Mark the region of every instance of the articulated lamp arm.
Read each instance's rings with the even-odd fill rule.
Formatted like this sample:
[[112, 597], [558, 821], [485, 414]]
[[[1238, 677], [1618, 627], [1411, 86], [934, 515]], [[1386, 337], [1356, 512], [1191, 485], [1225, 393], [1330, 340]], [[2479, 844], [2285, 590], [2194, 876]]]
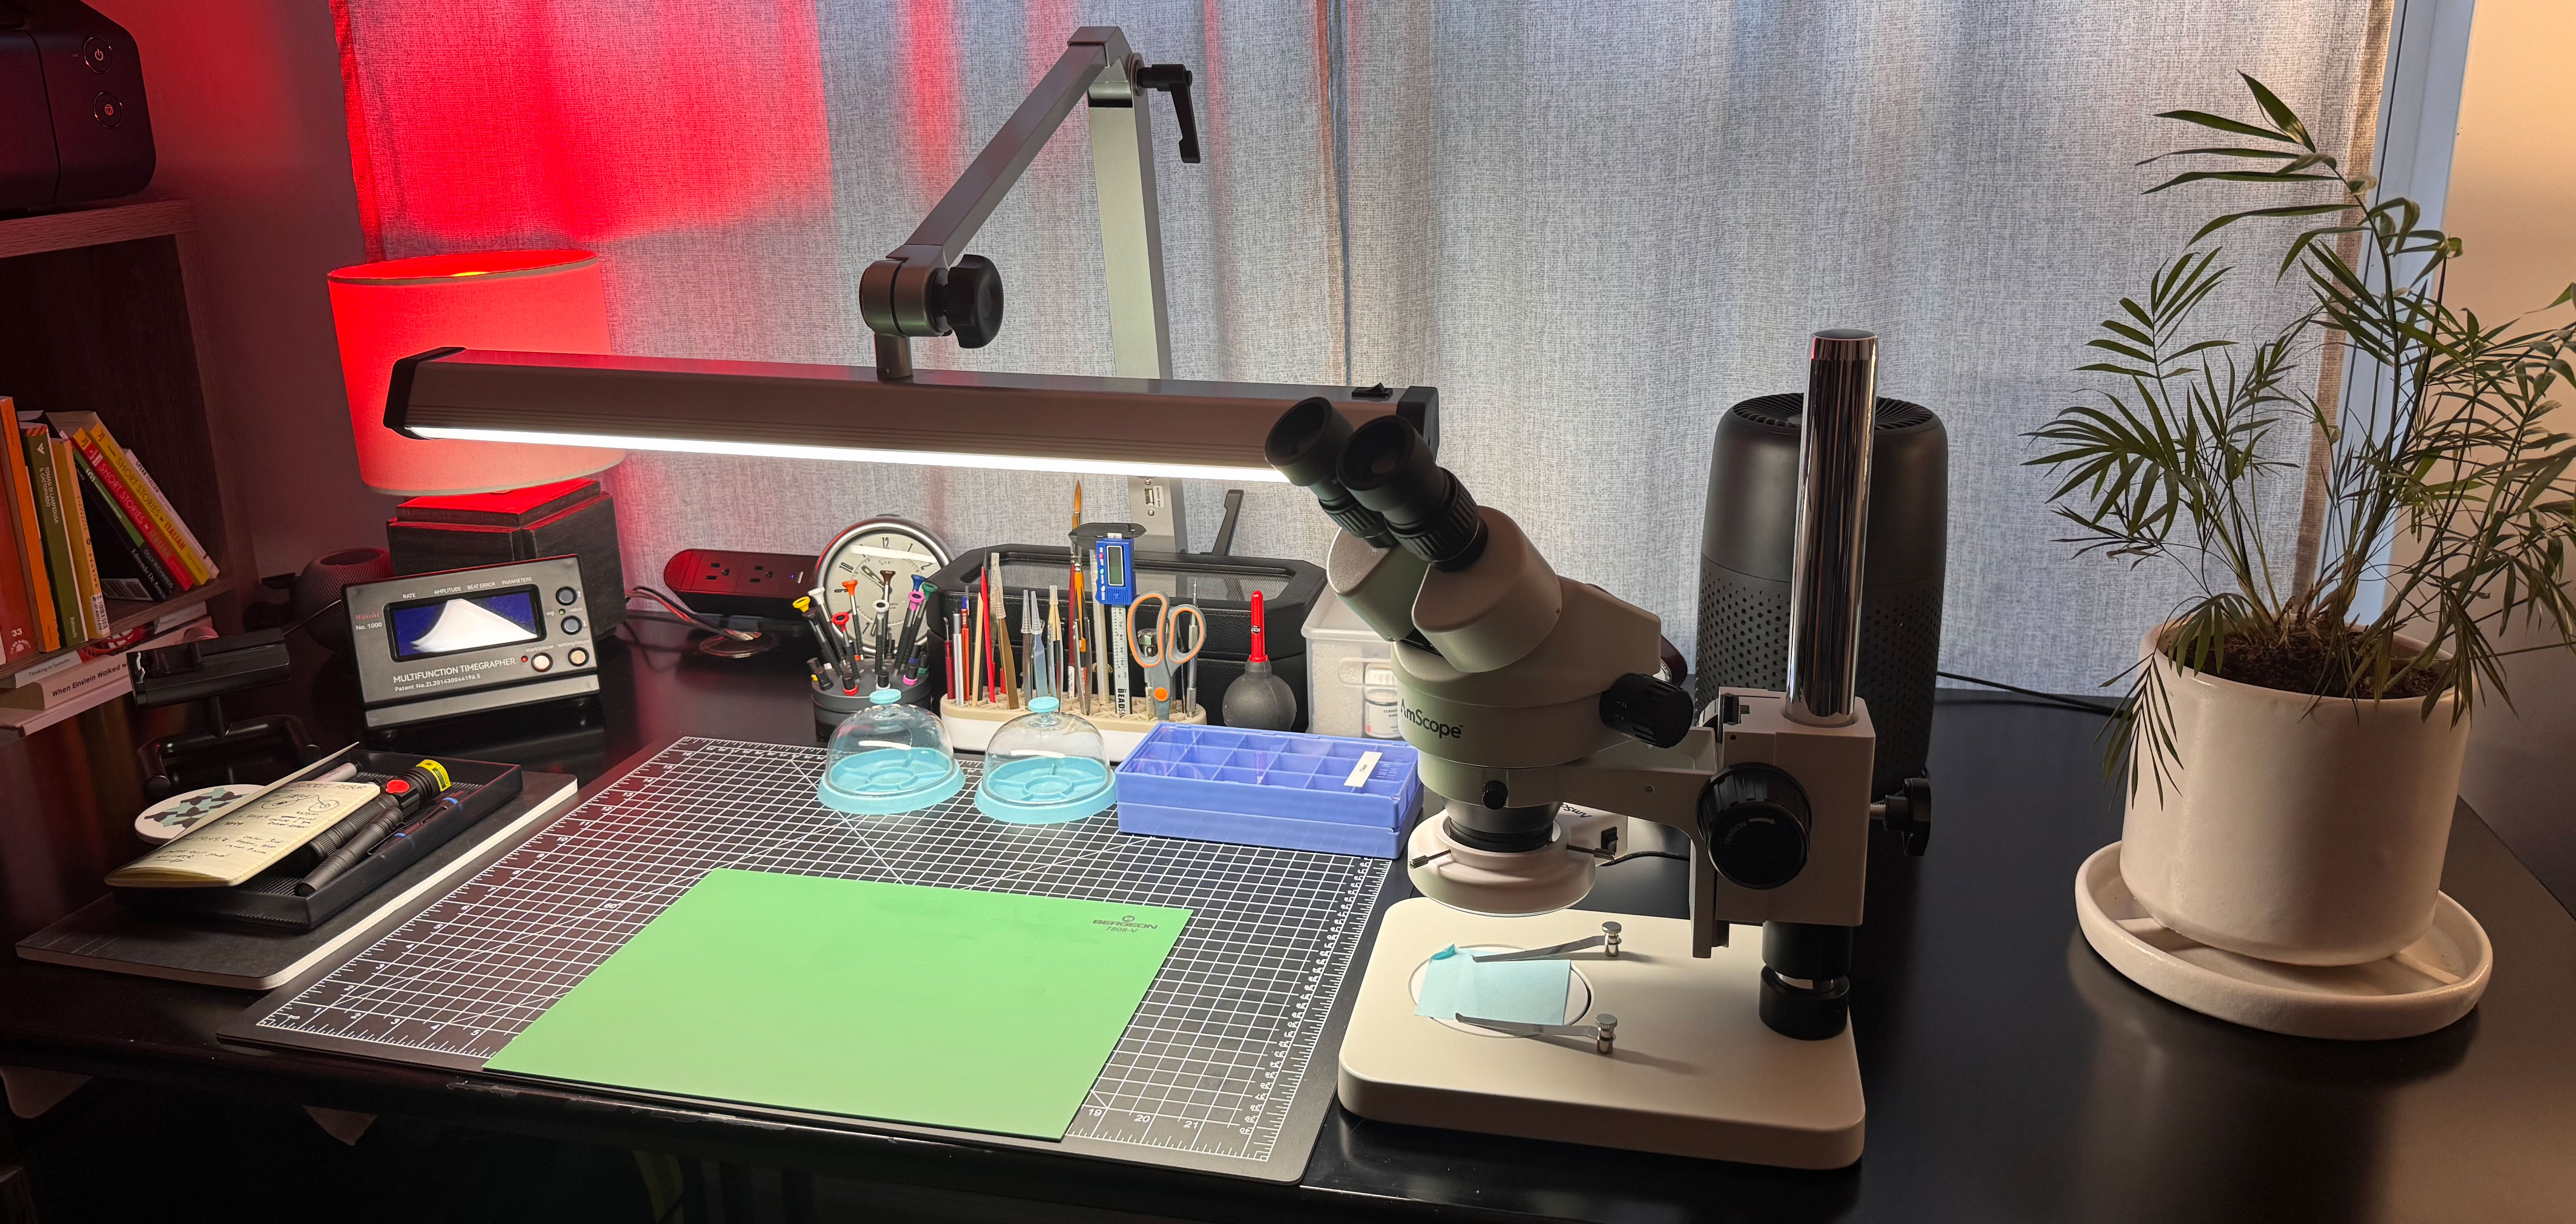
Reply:
[[1172, 93], [1182, 129], [1181, 151], [1184, 162], [1199, 161], [1189, 71], [1180, 65], [1145, 65], [1115, 26], [1077, 29], [1065, 51], [904, 244], [870, 266], [861, 276], [861, 311], [876, 339], [877, 375], [886, 381], [911, 377], [910, 338], [955, 335], [966, 348], [988, 344], [1000, 326], [1003, 302], [999, 273], [989, 261], [964, 251], [1077, 103], [1087, 103], [1109, 293], [1116, 376], [1168, 379], [1171, 375], [1149, 115], [1140, 95], [1158, 89]]

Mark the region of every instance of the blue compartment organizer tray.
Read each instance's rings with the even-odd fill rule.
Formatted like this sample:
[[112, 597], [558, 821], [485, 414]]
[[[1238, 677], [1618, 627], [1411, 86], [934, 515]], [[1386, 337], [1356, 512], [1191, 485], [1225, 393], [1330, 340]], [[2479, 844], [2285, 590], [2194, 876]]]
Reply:
[[[1388, 858], [1398, 857], [1406, 828], [1421, 798], [1414, 749], [1402, 742], [1165, 723], [1156, 725], [1118, 770], [1118, 820], [1123, 832]], [[1363, 758], [1372, 752], [1378, 756], [1369, 770], [1358, 772]]]

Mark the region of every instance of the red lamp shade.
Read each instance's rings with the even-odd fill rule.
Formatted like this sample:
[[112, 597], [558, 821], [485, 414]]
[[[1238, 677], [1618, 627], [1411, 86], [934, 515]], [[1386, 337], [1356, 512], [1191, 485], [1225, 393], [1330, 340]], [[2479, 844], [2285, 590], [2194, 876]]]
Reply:
[[597, 255], [572, 249], [430, 256], [357, 265], [329, 273], [331, 301], [362, 479], [376, 490], [408, 496], [492, 492], [555, 482], [600, 471], [623, 459], [621, 449], [405, 438], [382, 426], [391, 365], [401, 358], [443, 346], [515, 351], [601, 354], [610, 351], [602, 272]]

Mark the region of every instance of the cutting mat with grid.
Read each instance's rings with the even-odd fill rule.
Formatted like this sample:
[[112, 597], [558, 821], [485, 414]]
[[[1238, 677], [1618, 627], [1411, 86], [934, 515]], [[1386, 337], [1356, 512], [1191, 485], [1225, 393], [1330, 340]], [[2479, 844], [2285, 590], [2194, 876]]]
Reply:
[[228, 1031], [249, 1040], [467, 1070], [480, 1065], [710, 869], [732, 868], [1182, 907], [1195, 913], [1062, 1143], [1037, 1146], [1288, 1181], [1301, 1173], [1333, 1089], [1337, 1004], [1388, 875], [1387, 860], [1119, 834], [1112, 813], [1058, 826], [999, 825], [973, 810], [974, 761], [964, 793], [923, 814], [846, 823], [814, 800], [823, 749], [693, 738], [678, 740], [350, 959], [276, 991]]

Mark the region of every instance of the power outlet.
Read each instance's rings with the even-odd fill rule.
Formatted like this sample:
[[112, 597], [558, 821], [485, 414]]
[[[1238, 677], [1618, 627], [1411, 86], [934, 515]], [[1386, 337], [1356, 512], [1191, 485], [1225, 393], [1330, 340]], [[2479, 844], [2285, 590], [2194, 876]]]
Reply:
[[799, 555], [692, 548], [673, 555], [665, 566], [664, 580], [672, 593], [692, 610], [703, 614], [746, 616], [792, 621], [800, 618], [792, 602], [813, 589], [813, 559]]

